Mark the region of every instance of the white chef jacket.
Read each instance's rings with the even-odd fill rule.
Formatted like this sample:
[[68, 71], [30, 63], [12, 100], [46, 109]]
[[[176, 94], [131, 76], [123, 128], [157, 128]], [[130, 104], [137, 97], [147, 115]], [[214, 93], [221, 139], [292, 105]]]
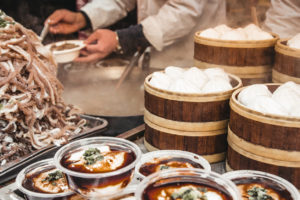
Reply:
[[225, 22], [226, 18], [225, 0], [92, 0], [80, 10], [84, 11], [89, 16], [93, 29], [102, 28], [106, 27], [116, 22], [126, 16], [128, 12], [134, 9], [137, 4], [138, 22], [143, 25], [143, 32], [147, 40], [150, 42], [154, 49], [151, 54], [151, 58], [150, 67], [163, 68], [169, 65], [184, 66], [193, 66], [193, 56], [194, 46], [193, 39], [194, 33], [198, 30], [202, 30]]
[[264, 29], [278, 34], [281, 38], [289, 38], [294, 36], [299, 33], [300, 33], [300, 0], [271, 0], [271, 6], [267, 12], [266, 15], [266, 19], [263, 26]]

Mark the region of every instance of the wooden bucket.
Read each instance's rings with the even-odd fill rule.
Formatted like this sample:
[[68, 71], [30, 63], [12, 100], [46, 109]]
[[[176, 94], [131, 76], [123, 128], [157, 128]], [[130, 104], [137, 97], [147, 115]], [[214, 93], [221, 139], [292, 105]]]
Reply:
[[144, 117], [146, 125], [145, 136], [145, 145], [147, 149], [151, 151], [161, 149], [173, 149], [189, 151], [203, 156], [210, 162], [217, 162], [225, 159], [225, 154], [227, 147], [226, 135], [229, 116], [229, 100], [234, 90], [242, 86], [241, 80], [234, 75], [230, 75], [231, 83], [234, 88], [232, 90], [220, 93], [202, 94], [196, 94], [176, 93], [152, 87], [149, 83], [151, 75], [146, 78], [144, 86], [145, 88], [145, 113]]
[[276, 45], [275, 48], [275, 60], [273, 69], [272, 78], [273, 82], [282, 83], [284, 83], [288, 81], [293, 81], [296, 83], [300, 84], [300, 50], [292, 48], [288, 46], [287, 45], [287, 40], [279, 40]]
[[[263, 171], [280, 176], [288, 180], [292, 183], [299, 189], [300, 187], [300, 118], [286, 117], [277, 115], [265, 114], [252, 110], [239, 103], [237, 99], [238, 95], [242, 89], [240, 89], [234, 92], [230, 100], [230, 120], [228, 128], [228, 142], [227, 165], [227, 170], [238, 170], [247, 169]], [[272, 92], [281, 84], [266, 84]]]
[[205, 38], [200, 36], [201, 31], [195, 33], [194, 40], [194, 62], [196, 66], [202, 69], [208, 68], [212, 68], [216, 67], [223, 68], [226, 72], [237, 75], [242, 79], [243, 85], [250, 85], [256, 83], [267, 83], [271, 82], [271, 76], [274, 57], [274, 46], [279, 37], [275, 34], [271, 34], [275, 37], [272, 39], [267, 40], [247, 41], [232, 41], [215, 39]]

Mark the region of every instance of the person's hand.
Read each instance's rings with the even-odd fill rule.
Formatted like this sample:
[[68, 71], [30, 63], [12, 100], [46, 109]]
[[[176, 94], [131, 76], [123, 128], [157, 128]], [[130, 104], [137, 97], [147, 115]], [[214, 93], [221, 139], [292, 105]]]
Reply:
[[258, 0], [250, 0], [250, 5], [252, 6], [256, 6], [258, 4]]
[[85, 27], [87, 22], [86, 22], [85, 18], [82, 13], [78, 12], [72, 12], [68, 10], [64, 9], [59, 9], [61, 10], [57, 10], [46, 19], [45, 23], [49, 23], [49, 30], [51, 33], [58, 34], [69, 34], [77, 31]]
[[89, 62], [104, 58], [114, 51], [117, 47], [118, 45], [117, 36], [116, 32], [106, 29], [99, 29], [89, 36], [89, 38], [84, 42], [87, 44], [85, 50], [82, 51], [82, 56], [75, 59], [75, 62]]

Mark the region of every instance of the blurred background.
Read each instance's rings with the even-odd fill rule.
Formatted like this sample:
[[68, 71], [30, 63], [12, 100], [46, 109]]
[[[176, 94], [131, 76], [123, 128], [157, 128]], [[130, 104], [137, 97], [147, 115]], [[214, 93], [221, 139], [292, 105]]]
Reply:
[[[0, 0], [0, 8], [4, 11], [9, 15], [26, 27], [32, 29], [37, 33], [40, 33], [43, 27], [43, 23], [46, 18], [53, 12], [57, 9], [63, 8], [75, 11], [76, 9], [76, 0]], [[252, 22], [251, 19], [250, 1], [240, 0], [226, 0], [227, 10], [227, 25], [234, 27], [246, 25]], [[258, 18], [260, 22], [264, 21], [265, 17], [265, 13], [270, 6], [270, 0], [258, 0], [257, 9]], [[132, 24], [136, 23], [136, 12], [132, 11], [127, 17], [117, 24], [112, 27], [112, 29], [119, 28]], [[48, 35], [45, 43], [46, 43], [52, 40], [59, 40], [62, 36], [62, 39], [69, 38], [76, 37], [76, 33], [75, 35], [64, 36], [56, 35]]]

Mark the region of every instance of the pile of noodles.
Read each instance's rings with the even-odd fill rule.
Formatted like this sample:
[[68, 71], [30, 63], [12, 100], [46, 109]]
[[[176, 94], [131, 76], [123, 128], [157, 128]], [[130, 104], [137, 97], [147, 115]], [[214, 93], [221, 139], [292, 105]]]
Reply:
[[39, 149], [52, 144], [61, 144], [67, 141], [68, 137], [82, 131], [85, 121], [79, 117], [79, 111], [72, 106], [64, 104], [61, 94], [63, 89], [61, 84], [56, 77], [56, 73], [57, 67], [50, 52], [42, 45], [37, 35], [33, 32], [25, 28], [11, 18], [7, 16], [0, 10], [0, 166], [7, 162], [29, 153], [35, 149]]

